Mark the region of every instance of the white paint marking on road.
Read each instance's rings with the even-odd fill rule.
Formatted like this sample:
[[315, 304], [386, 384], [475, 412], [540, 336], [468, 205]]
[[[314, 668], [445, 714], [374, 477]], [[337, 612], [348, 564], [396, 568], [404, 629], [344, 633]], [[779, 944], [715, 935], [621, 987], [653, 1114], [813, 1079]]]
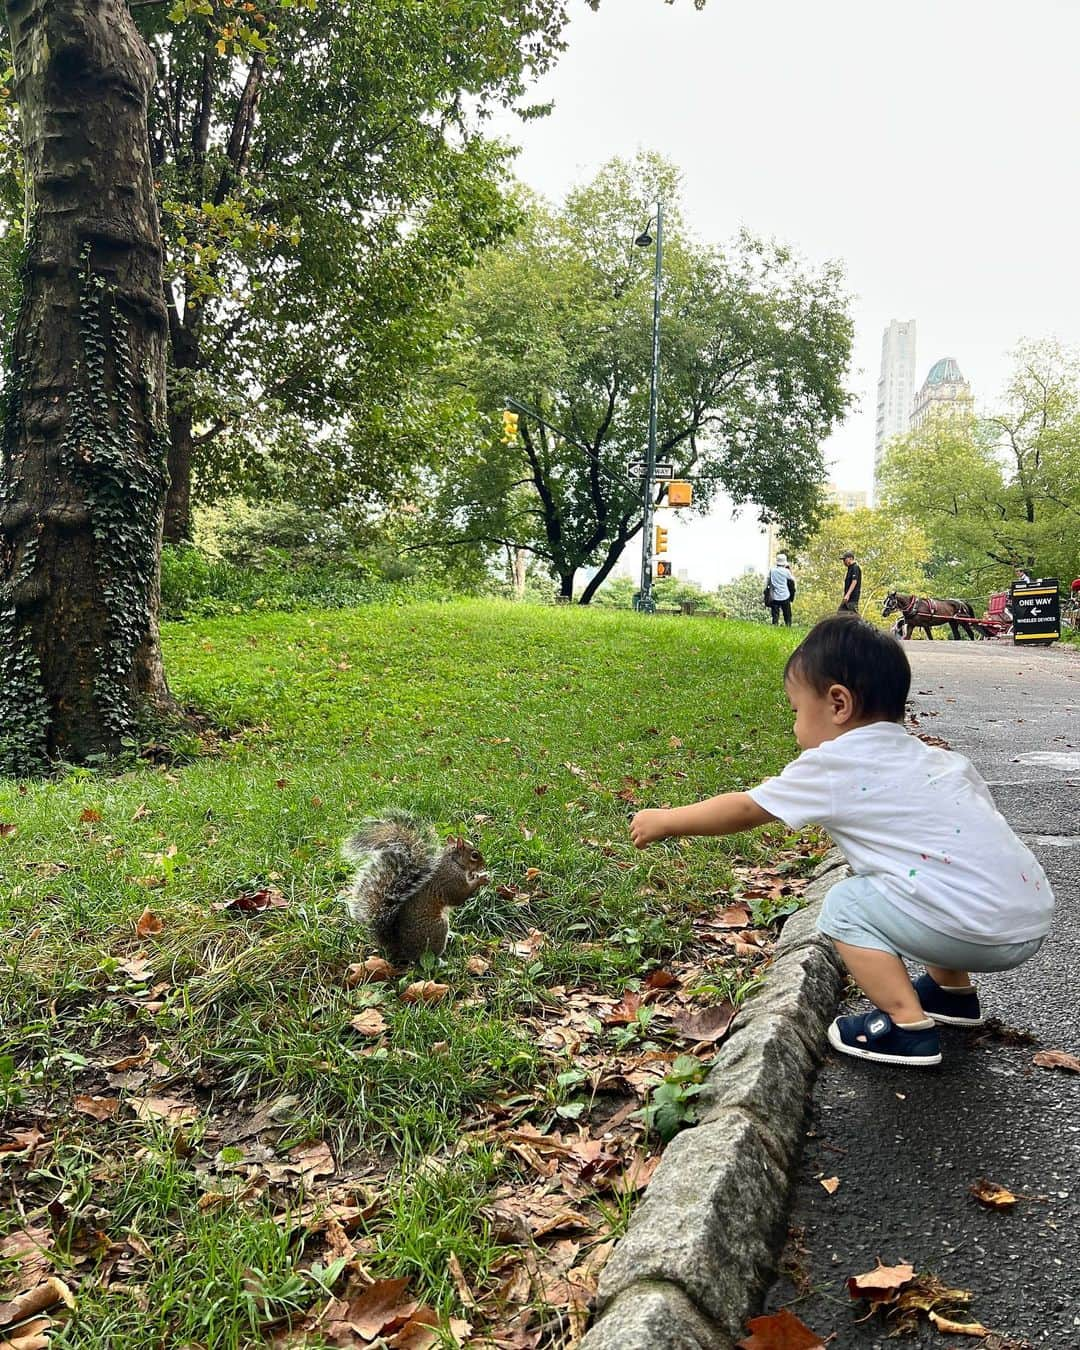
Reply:
[[1080, 836], [1068, 835], [1031, 835], [1025, 834], [1020, 837], [1030, 845], [1035, 845], [1061, 847], [1080, 847]]
[[1066, 770], [1080, 769], [1080, 751], [1069, 752], [1049, 751], [1035, 751], [1016, 756], [1017, 762], [1024, 764], [1051, 767]]

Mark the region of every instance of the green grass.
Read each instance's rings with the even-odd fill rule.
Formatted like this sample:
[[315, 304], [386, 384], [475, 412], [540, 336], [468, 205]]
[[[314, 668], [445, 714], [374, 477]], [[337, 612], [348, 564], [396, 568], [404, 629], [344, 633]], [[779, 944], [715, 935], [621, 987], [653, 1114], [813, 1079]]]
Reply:
[[[751, 785], [779, 768], [795, 750], [780, 675], [793, 635], [763, 626], [464, 601], [458, 604], [262, 615], [165, 627], [166, 664], [173, 692], [231, 730], [209, 755], [164, 767], [142, 762], [112, 776], [75, 770], [50, 781], [0, 784], [0, 821], [18, 827], [1, 839], [0, 1098], [9, 1128], [35, 1121], [54, 1141], [17, 1199], [25, 1213], [59, 1194], [76, 1221], [117, 1239], [133, 1228], [152, 1251], [118, 1282], [128, 1293], [90, 1286], [55, 1346], [184, 1344], [226, 1347], [258, 1343], [265, 1322], [312, 1301], [310, 1277], [295, 1273], [300, 1252], [273, 1222], [273, 1196], [199, 1212], [196, 1200], [230, 1173], [219, 1152], [258, 1103], [278, 1101], [287, 1144], [325, 1137], [348, 1174], [400, 1177], [369, 1235], [372, 1272], [411, 1275], [419, 1292], [445, 1310], [456, 1307], [444, 1257], [456, 1251], [470, 1278], [483, 1282], [497, 1251], [476, 1215], [487, 1184], [509, 1164], [491, 1147], [452, 1152], [472, 1112], [499, 1094], [530, 1093], [553, 1108], [565, 1093], [521, 1018], [562, 986], [584, 982], [611, 994], [687, 941], [687, 917], [730, 881], [730, 858], [763, 859], [784, 836], [781, 826], [727, 841], [673, 843], [635, 854], [625, 828], [634, 805], [677, 803]], [[441, 1005], [401, 1005], [392, 986], [345, 987], [344, 968], [371, 950], [337, 900], [348, 876], [337, 849], [351, 822], [391, 805], [407, 807], [480, 844], [494, 880], [518, 894], [514, 901], [487, 889], [456, 915], [456, 937], [438, 974], [453, 992]], [[102, 1123], [71, 1113], [74, 1093], [117, 1093], [100, 1067], [138, 1049], [144, 1036], [157, 1045], [158, 1076], [136, 1090], [194, 1099], [202, 1116], [177, 1142], [129, 1116]], [[283, 892], [289, 906], [244, 920], [213, 906], [268, 883]], [[374, 1001], [390, 1023], [385, 1045], [372, 1055], [347, 1023]], [[164, 924], [159, 936], [140, 940], [133, 926], [147, 904]], [[530, 960], [509, 949], [532, 928], [548, 939]], [[144, 951], [148, 977], [134, 979], [121, 964]], [[482, 978], [465, 969], [476, 953], [492, 963]], [[439, 1157], [437, 1175], [417, 1165]]]

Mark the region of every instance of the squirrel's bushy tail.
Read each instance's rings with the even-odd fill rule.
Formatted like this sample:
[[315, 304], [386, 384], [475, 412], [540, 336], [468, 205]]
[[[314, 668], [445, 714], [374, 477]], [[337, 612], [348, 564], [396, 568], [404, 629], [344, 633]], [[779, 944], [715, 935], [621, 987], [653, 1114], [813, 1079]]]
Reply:
[[362, 822], [343, 844], [342, 851], [346, 860], [359, 864], [346, 903], [352, 919], [372, 924], [378, 936], [380, 928], [389, 923], [405, 898], [416, 891], [431, 874], [437, 837], [433, 829], [407, 811], [390, 809], [380, 818], [371, 818]]

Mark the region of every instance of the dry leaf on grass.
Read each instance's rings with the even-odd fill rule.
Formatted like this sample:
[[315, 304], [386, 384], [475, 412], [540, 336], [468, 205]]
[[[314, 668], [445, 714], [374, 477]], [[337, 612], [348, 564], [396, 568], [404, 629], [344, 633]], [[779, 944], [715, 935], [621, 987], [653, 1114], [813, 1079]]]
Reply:
[[158, 935], [163, 931], [164, 925], [161, 919], [152, 912], [150, 908], [146, 907], [136, 922], [135, 931], [140, 938], [144, 938]]
[[751, 911], [748, 905], [743, 902], [738, 902], [713, 915], [709, 921], [714, 927], [743, 929], [748, 927], [752, 921]]
[[840, 1179], [836, 1176], [828, 1178], [824, 1178], [820, 1180], [820, 1184], [830, 1196], [835, 1194], [840, 1184]]
[[45, 1137], [43, 1133], [35, 1127], [12, 1130], [8, 1139], [0, 1143], [0, 1154], [7, 1154], [13, 1156], [20, 1156], [24, 1154], [29, 1158], [43, 1141]]
[[696, 1043], [709, 1043], [718, 1041], [726, 1034], [737, 1011], [732, 1003], [724, 1002], [697, 1011], [683, 1010], [672, 1016], [672, 1025], [683, 1039]]
[[1017, 1204], [1018, 1197], [1006, 1188], [985, 1178], [980, 1178], [971, 1186], [970, 1191], [974, 1198], [987, 1207], [999, 1209], [1010, 1208]]
[[405, 1003], [434, 1002], [439, 1001], [447, 996], [450, 992], [450, 986], [430, 980], [412, 982], [400, 995], [401, 1001]]
[[752, 1335], [738, 1342], [739, 1350], [824, 1350], [824, 1341], [789, 1310], [782, 1309], [775, 1313], [752, 1319], [747, 1324]]
[[336, 1164], [329, 1146], [325, 1141], [319, 1141], [310, 1145], [293, 1147], [288, 1154], [288, 1161], [281, 1163], [266, 1163], [265, 1171], [272, 1181], [281, 1181], [290, 1175], [299, 1177], [308, 1185], [320, 1176], [330, 1176], [336, 1172]]
[[77, 1095], [73, 1100], [73, 1106], [76, 1111], [82, 1114], [88, 1115], [99, 1121], [110, 1119], [115, 1115], [119, 1107], [119, 1098], [97, 1096]]
[[232, 914], [257, 914], [268, 910], [288, 907], [289, 902], [279, 890], [273, 887], [265, 887], [256, 891], [241, 894], [224, 901], [212, 903], [211, 909]]
[[150, 1061], [160, 1044], [152, 1041], [143, 1035], [143, 1049], [136, 1053], [122, 1058], [118, 1060], [101, 1066], [107, 1073], [119, 1073], [142, 1067]]
[[1080, 1073], [1080, 1058], [1060, 1050], [1038, 1051], [1033, 1057], [1033, 1063], [1039, 1067], [1054, 1069], [1059, 1069], [1070, 1072]]
[[133, 982], [141, 982], [148, 981], [153, 976], [152, 962], [145, 951], [141, 951], [117, 964], [117, 970]]
[[[353, 1299], [334, 1299], [327, 1306], [319, 1318], [319, 1333], [328, 1337], [341, 1336], [349, 1333], [369, 1341], [389, 1331], [396, 1330], [405, 1325], [419, 1308], [418, 1300], [405, 1296], [409, 1281], [405, 1278], [378, 1280]], [[354, 1340], [338, 1340], [333, 1343], [352, 1345]]]
[[849, 1293], [853, 1298], [866, 1298], [873, 1302], [891, 1302], [897, 1297], [899, 1290], [914, 1277], [914, 1267], [906, 1262], [891, 1267], [883, 1265], [879, 1257], [877, 1267], [872, 1271], [849, 1277], [847, 1282]]
[[48, 1350], [50, 1343], [49, 1332], [54, 1324], [49, 1317], [39, 1317], [22, 1325], [7, 1338], [0, 1340], [0, 1350]]
[[371, 1007], [364, 1010], [351, 1018], [349, 1023], [350, 1027], [361, 1035], [371, 1037], [381, 1036], [387, 1029], [387, 1024], [384, 1016], [377, 1008]]
[[189, 1123], [198, 1118], [199, 1110], [197, 1105], [172, 1096], [148, 1096], [144, 1097], [129, 1095], [125, 1101], [134, 1110], [138, 1118], [145, 1122], [162, 1121], [168, 1125], [175, 1127]]
[[13, 1327], [29, 1318], [37, 1316], [59, 1303], [63, 1303], [70, 1308], [74, 1307], [74, 1297], [68, 1286], [59, 1278], [52, 1276], [7, 1302], [0, 1305], [0, 1328]]
[[351, 988], [361, 983], [371, 982], [392, 981], [394, 977], [394, 968], [383, 958], [375, 955], [367, 957], [363, 962], [350, 964], [346, 969], [345, 982], [346, 987]]
[[637, 1021], [639, 1011], [643, 1002], [642, 995], [633, 991], [626, 990], [620, 999], [601, 1020], [606, 1025], [630, 1025]]
[[101, 813], [95, 809], [87, 808], [82, 811], [79, 817], [79, 823], [87, 824], [88, 823], [99, 823], [102, 819]]
[[15, 833], [18, 828], [15, 824], [0, 822], [0, 838], [9, 837]]
[[476, 975], [481, 975], [487, 972], [490, 968], [490, 962], [478, 955], [473, 955], [467, 960], [466, 967], [469, 973]]
[[17, 1229], [0, 1240], [0, 1260], [11, 1263], [11, 1271], [5, 1273], [4, 1282], [5, 1292], [13, 1298], [35, 1287], [46, 1277], [52, 1266], [50, 1251], [52, 1244], [52, 1236], [46, 1228]]

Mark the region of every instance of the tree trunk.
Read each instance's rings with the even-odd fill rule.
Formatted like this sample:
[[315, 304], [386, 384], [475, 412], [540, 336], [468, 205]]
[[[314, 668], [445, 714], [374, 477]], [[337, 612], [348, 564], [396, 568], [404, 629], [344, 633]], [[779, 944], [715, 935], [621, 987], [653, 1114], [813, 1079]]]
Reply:
[[153, 56], [137, 32], [125, 0], [6, 0], [22, 135], [28, 228], [22, 296], [7, 381], [0, 506], [0, 771], [28, 774], [54, 755], [77, 760], [117, 750], [134, 729], [140, 704], [169, 707], [157, 625], [161, 525], [166, 484], [165, 365], [166, 314], [162, 297], [162, 254], [147, 135], [147, 106], [154, 76]]
[[604, 560], [602, 564], [583, 590], [579, 603], [583, 605], [588, 604], [594, 596], [596, 592], [608, 577], [624, 550], [628, 538], [620, 533], [610, 544]]
[[193, 447], [191, 414], [170, 410], [168, 418], [169, 438], [168, 461], [169, 488], [166, 500], [163, 533], [165, 541], [171, 544], [190, 543], [193, 534], [191, 500], [191, 479]]
[[558, 602], [563, 603], [568, 603], [572, 602], [575, 571], [559, 573], [559, 585]]

